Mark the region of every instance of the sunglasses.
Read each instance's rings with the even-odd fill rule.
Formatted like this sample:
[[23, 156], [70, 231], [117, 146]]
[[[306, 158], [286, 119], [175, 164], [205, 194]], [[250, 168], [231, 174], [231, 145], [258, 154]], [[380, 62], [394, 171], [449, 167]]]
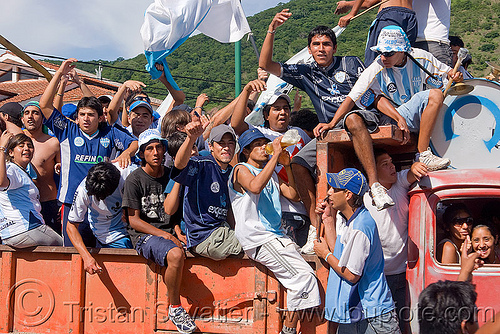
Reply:
[[472, 217], [467, 217], [465, 218], [457, 218], [453, 219], [453, 224], [457, 226], [461, 226], [462, 225], [465, 223], [470, 226], [471, 225], [472, 225], [474, 221]]
[[145, 96], [137, 96], [133, 98], [133, 101], [145, 101], [149, 103], [150, 105], [151, 103], [150, 98]]
[[386, 52], [382, 52], [378, 51], [378, 54], [384, 56], [386, 58], [392, 57], [396, 52], [397, 51]]

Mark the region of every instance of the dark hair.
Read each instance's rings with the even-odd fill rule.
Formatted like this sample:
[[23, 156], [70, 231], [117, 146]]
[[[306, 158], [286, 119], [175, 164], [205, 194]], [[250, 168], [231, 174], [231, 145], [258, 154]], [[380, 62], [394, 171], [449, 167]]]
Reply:
[[112, 164], [108, 162], [101, 162], [91, 167], [87, 175], [85, 186], [86, 186], [88, 196], [95, 196], [99, 200], [103, 200], [107, 197], [111, 195], [116, 189], [118, 187], [121, 175], [119, 170]]
[[471, 238], [474, 231], [479, 228], [487, 228], [491, 234], [492, 236], [496, 238], [498, 236], [498, 232], [497, 229], [494, 224], [493, 224], [489, 221], [485, 220], [481, 220], [481, 221], [474, 225], [471, 231]]
[[500, 219], [500, 201], [496, 200], [494, 200], [486, 203], [483, 207], [481, 211], [481, 217], [487, 220], [492, 220], [495, 218]]
[[7, 151], [6, 158], [7, 160], [12, 162], [13, 161], [13, 157], [11, 157], [9, 153], [16, 147], [19, 145], [23, 144], [26, 142], [30, 143], [33, 147], [33, 143], [32, 139], [23, 132], [17, 134], [10, 138], [6, 148], [6, 153]]
[[[263, 109], [263, 113], [265, 121], [264, 122], [264, 127], [269, 128], [269, 122], [266, 118], [269, 116], [270, 110], [273, 104], [266, 104]], [[289, 102], [284, 98], [283, 97], [279, 97], [276, 101], [277, 101], [280, 99], [284, 100], [288, 105], [291, 110], [291, 107]]]
[[108, 96], [104, 95], [103, 95], [99, 97], [98, 98], [98, 99], [101, 104], [101, 105], [108, 104], [112, 101], [111, 100]]
[[471, 215], [469, 210], [468, 209], [465, 204], [461, 203], [451, 203], [446, 209], [443, 215], [443, 227], [444, 227], [446, 231], [453, 222], [453, 220], [458, 213], [458, 212], [463, 211], [470, 215]]
[[388, 153], [385, 149], [378, 147], [377, 148], [373, 148], [373, 150], [375, 161], [377, 161], [377, 159], [381, 156], [385, 154], [389, 154]]
[[256, 102], [250, 99], [248, 99], [247, 104], [247, 108], [250, 108], [248, 109], [253, 110], [255, 106], [256, 103], [254, 103]]
[[6, 129], [6, 125], [5, 121], [1, 118], [0, 119], [0, 133], [3, 133]]
[[351, 203], [353, 208], [356, 209], [364, 205], [363, 196], [352, 193], [352, 199], [353, 199]]
[[290, 126], [295, 126], [300, 128], [304, 130], [312, 132], [315, 127], [319, 124], [319, 120], [317, 114], [311, 110], [306, 108], [305, 109], [301, 109], [295, 113], [291, 114]]
[[168, 145], [167, 150], [169, 155], [174, 159], [179, 149], [186, 139], [187, 138], [187, 134], [183, 132], [178, 131], [173, 133], [169, 136], [167, 138]]
[[125, 104], [128, 109], [135, 101], [134, 102], [134, 98], [138, 95], [144, 95], [148, 100], [149, 98], [149, 97], [147, 93], [143, 91], [138, 91], [130, 94], [126, 99]]
[[449, 36], [450, 46], [458, 46], [462, 48], [464, 47], [464, 43], [462, 39], [458, 36]]
[[[144, 152], [146, 148], [149, 144], [158, 142], [162, 144], [163, 144], [165, 149], [168, 149], [168, 146], [163, 142], [158, 139], [153, 139], [147, 142], [147, 143], [140, 146], [139, 147], [139, 153], [141, 153], [142, 153], [142, 156], [139, 154], [139, 156], [141, 160], [141, 165], [142, 167], [146, 166], [147, 163], [144, 154]], [[165, 160], [164, 156], [163, 158], [162, 157], [163, 161]], [[166, 145], [167, 147], [165, 147]]]
[[477, 294], [474, 290], [474, 286], [468, 282], [458, 281], [450, 281], [440, 281], [431, 284], [420, 294], [418, 302], [418, 318], [420, 333], [431, 334], [455, 334], [459, 332], [463, 320], [473, 324], [476, 320], [476, 304]]
[[332, 42], [334, 47], [337, 45], [336, 36], [332, 29], [326, 26], [320, 25], [311, 30], [308, 36], [308, 46], [310, 46], [312, 41], [313, 36], [322, 35], [326, 36], [330, 38]]
[[89, 97], [84, 97], [79, 101], [77, 105], [77, 109], [76, 113], [78, 114], [78, 113], [81, 108], [86, 108], [84, 107], [90, 108], [96, 111], [99, 117], [103, 115], [103, 110], [101, 102], [96, 98], [96, 97], [93, 96]]
[[187, 111], [178, 109], [176, 110], [172, 110], [164, 115], [162, 120], [161, 127], [161, 137], [165, 138], [169, 137], [173, 133], [178, 131], [177, 126], [184, 126], [188, 124], [191, 120], [191, 115]]

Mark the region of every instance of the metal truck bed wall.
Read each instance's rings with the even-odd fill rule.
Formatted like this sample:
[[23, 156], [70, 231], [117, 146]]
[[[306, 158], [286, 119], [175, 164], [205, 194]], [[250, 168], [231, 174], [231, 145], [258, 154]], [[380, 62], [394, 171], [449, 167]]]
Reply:
[[[97, 261], [105, 270], [101, 275], [89, 275], [84, 271], [82, 258], [73, 247], [39, 247], [23, 251], [0, 245], [0, 332], [57, 333], [153, 333], [157, 331], [177, 331], [167, 317], [168, 303], [166, 287], [160, 274], [161, 267], [147, 261], [134, 250], [101, 249], [92, 251]], [[185, 264], [181, 289], [181, 303], [194, 318], [199, 330], [205, 333], [277, 333], [281, 327], [283, 310], [286, 306], [286, 294], [283, 288], [265, 267], [247, 258], [218, 261], [188, 255]], [[322, 307], [305, 315], [300, 330], [303, 334], [327, 333], [327, 324], [322, 318]], [[321, 287], [321, 294], [324, 298], [328, 272], [319, 261], [317, 256], [304, 256], [317, 273]]]

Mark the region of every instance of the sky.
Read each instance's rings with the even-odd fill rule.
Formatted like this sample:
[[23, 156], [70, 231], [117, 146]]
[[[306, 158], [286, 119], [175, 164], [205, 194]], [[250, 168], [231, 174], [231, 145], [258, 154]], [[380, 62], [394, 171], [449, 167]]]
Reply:
[[[2, 16], [0, 20], [0, 34], [23, 51], [27, 51], [67, 58], [72, 57], [82, 60], [92, 60], [97, 59], [114, 60], [119, 57], [132, 58], [143, 52], [143, 44], [139, 33], [143, 20], [145, 10], [154, 0], [87, 0], [83, 1], [67, 0], [1, 0]], [[261, 11], [275, 6], [280, 2], [288, 3], [288, 0], [241, 0], [246, 15], [250, 16]]]

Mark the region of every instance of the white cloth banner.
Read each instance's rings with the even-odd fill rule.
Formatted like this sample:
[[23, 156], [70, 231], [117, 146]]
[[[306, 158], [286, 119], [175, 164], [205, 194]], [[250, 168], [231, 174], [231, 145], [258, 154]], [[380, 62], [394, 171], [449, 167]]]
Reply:
[[[156, 70], [154, 64], [158, 62], [164, 64], [165, 73], [169, 81], [173, 80], [163, 59], [177, 48], [196, 30], [222, 43], [226, 43], [238, 41], [247, 33], [251, 31], [239, 0], [156, 0], [148, 8], [145, 13], [145, 19], [140, 32], [143, 39], [145, 54], [149, 64], [145, 66], [155, 80], [161, 76], [161, 72]], [[177, 86], [174, 81], [174, 88]]]

